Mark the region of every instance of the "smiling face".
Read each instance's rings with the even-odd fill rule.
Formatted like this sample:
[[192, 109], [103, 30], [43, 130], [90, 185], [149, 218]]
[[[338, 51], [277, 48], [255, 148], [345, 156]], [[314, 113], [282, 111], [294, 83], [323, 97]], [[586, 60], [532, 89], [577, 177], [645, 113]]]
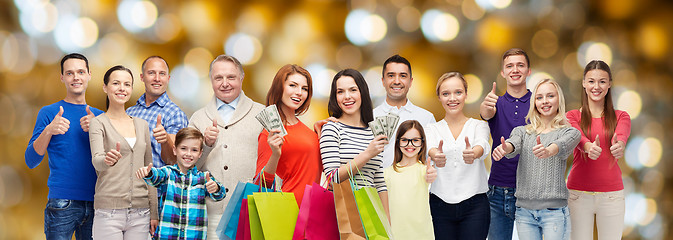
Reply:
[[508, 86], [521, 86], [526, 84], [526, 79], [531, 73], [527, 62], [525, 56], [521, 55], [510, 55], [503, 60], [503, 67], [501, 72], [501, 76], [506, 79]]
[[444, 109], [447, 114], [452, 113], [461, 113], [464, 107], [465, 100], [467, 95], [464, 85], [461, 79], [457, 77], [450, 77], [442, 82], [439, 88], [439, 94], [438, 98]]
[[355, 80], [349, 76], [343, 76], [337, 79], [336, 86], [336, 96], [337, 102], [339, 106], [345, 115], [355, 115], [360, 113], [361, 99], [361, 95], [360, 90], [356, 84]]
[[111, 73], [107, 85], [103, 85], [103, 90], [107, 95], [111, 105], [115, 104], [119, 105], [123, 105], [130, 99], [132, 91], [133, 81], [131, 74], [126, 71], [122, 70], [116, 70]]
[[542, 119], [552, 119], [557, 115], [559, 106], [559, 99], [558, 92], [555, 86], [551, 83], [544, 83], [539, 86], [535, 93], [535, 106], [537, 110], [540, 114]]
[[297, 109], [299, 109], [304, 103], [308, 97], [309, 88], [306, 77], [300, 74], [296, 73], [295, 74], [289, 75], [283, 85], [283, 92], [281, 101], [282, 103], [281, 108], [284, 112], [288, 111], [284, 114], [289, 115], [294, 115]]
[[399, 146], [404, 158], [413, 159], [418, 159], [418, 155], [422, 147], [423, 139], [419, 131], [415, 128], [411, 128], [402, 135], [399, 139], [400, 143]]
[[233, 62], [227, 61], [218, 61], [213, 63], [211, 73], [211, 81], [212, 87], [216, 97], [226, 103], [229, 103], [236, 99], [240, 95], [242, 88], [242, 83], [243, 79], [239, 70]]
[[582, 85], [590, 101], [603, 103], [607, 94], [611, 86], [610, 76], [606, 71], [599, 69], [595, 69], [587, 72], [584, 77]]
[[91, 79], [91, 75], [87, 68], [85, 60], [74, 58], [70, 58], [63, 63], [63, 72], [61, 75], [61, 80], [65, 85], [68, 94], [76, 95], [80, 95], [84, 94], [88, 85], [89, 80]]
[[192, 138], [183, 139], [179, 144], [174, 147], [174, 154], [176, 154], [178, 165], [180, 167], [181, 171], [185, 172], [193, 167], [202, 154], [202, 147], [201, 149], [202, 142], [200, 139]]
[[385, 67], [385, 73], [382, 79], [383, 85], [386, 91], [388, 98], [394, 101], [401, 101], [406, 99], [407, 95], [412, 83], [413, 79], [410, 74], [409, 68], [406, 64], [394, 62], [390, 62]]
[[165, 93], [168, 86], [168, 82], [170, 78], [168, 71], [168, 67], [166, 63], [162, 59], [158, 58], [149, 58], [146, 62], [140, 77], [145, 86], [146, 95], [147, 95], [154, 99], [160, 96]]

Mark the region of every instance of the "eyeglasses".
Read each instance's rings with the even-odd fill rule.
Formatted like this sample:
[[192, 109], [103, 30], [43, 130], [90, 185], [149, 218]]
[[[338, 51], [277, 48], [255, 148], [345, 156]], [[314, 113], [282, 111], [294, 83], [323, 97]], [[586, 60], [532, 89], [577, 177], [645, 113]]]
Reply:
[[415, 147], [421, 147], [423, 142], [424, 142], [424, 139], [420, 138], [406, 139], [408, 138], [401, 138], [399, 139], [400, 145], [400, 147], [407, 147], [409, 144], [410, 143]]

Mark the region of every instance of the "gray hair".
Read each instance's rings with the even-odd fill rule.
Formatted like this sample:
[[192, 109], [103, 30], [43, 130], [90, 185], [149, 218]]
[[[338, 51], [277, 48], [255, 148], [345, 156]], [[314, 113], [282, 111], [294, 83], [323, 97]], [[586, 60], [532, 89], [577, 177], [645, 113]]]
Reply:
[[209, 77], [212, 77], [212, 71], [214, 63], [221, 61], [227, 61], [232, 63], [236, 66], [240, 73], [240, 77], [242, 81], [243, 80], [245, 74], [243, 70], [242, 65], [239, 60], [238, 61], [235, 57], [224, 54], [222, 54], [218, 56], [211, 62], [209, 70]]

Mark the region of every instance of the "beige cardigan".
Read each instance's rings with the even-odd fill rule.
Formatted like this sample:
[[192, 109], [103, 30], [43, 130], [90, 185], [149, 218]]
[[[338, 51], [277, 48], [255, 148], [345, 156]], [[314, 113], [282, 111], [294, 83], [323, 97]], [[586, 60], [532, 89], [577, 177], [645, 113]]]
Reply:
[[[239, 102], [229, 122], [226, 125], [218, 113], [215, 97], [203, 108], [196, 111], [192, 116], [189, 122], [189, 126], [204, 132], [207, 127], [212, 125], [212, 119], [217, 118], [219, 133], [218, 137], [213, 147], [205, 146], [203, 154], [197, 163], [197, 168], [202, 171], [209, 171], [213, 177], [219, 181], [226, 188], [232, 192], [238, 181], [244, 182], [254, 176], [256, 168], [258, 137], [263, 128], [255, 116], [263, 110], [264, 106], [253, 101], [241, 92]], [[221, 201], [216, 202], [206, 197], [206, 202], [208, 214], [213, 214], [222, 215], [225, 208], [230, 198], [228, 197]]]
[[[98, 176], [95, 189], [94, 202], [94, 208], [101, 209], [150, 208], [151, 219], [158, 220], [157, 205], [157, 197], [156, 188], [150, 187], [142, 180], [135, 177], [135, 172], [141, 167], [146, 166], [153, 161], [148, 123], [140, 118], [132, 118], [136, 135], [136, 142], [132, 148], [123, 136], [116, 131], [107, 115], [103, 113], [91, 120], [89, 133], [92, 156], [92, 162]], [[104, 161], [107, 152], [116, 147], [118, 141], [122, 157], [114, 166], [108, 166]]]

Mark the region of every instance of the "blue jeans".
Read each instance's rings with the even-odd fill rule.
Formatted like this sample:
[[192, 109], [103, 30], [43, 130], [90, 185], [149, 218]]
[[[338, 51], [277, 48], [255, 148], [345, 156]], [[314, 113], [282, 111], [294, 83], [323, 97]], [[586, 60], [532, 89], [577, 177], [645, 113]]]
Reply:
[[490, 225], [488, 233], [488, 240], [511, 240], [514, 226], [516, 208], [515, 203], [516, 203], [516, 199], [514, 195], [516, 190], [515, 188], [503, 187], [489, 185], [489, 190], [487, 193], [490, 205], [490, 217], [491, 215]]
[[430, 194], [430, 207], [435, 235], [435, 239], [442, 239], [481, 240], [486, 239], [488, 231], [485, 226], [489, 226], [490, 215], [487, 196], [484, 193], [475, 195], [470, 198], [455, 204], [450, 204], [445, 202], [434, 194]]
[[88, 240], [92, 239], [92, 228], [94, 212], [92, 201], [86, 201], [62, 199], [48, 199], [44, 214], [44, 230], [47, 240], [70, 240], [74, 233], [77, 240]]
[[570, 237], [571, 226], [569, 209], [567, 206], [560, 208], [550, 208], [539, 210], [534, 210], [518, 207], [516, 211], [516, 222], [519, 239], [524, 240], [543, 240], [543, 236], [545, 240], [568, 240]]

